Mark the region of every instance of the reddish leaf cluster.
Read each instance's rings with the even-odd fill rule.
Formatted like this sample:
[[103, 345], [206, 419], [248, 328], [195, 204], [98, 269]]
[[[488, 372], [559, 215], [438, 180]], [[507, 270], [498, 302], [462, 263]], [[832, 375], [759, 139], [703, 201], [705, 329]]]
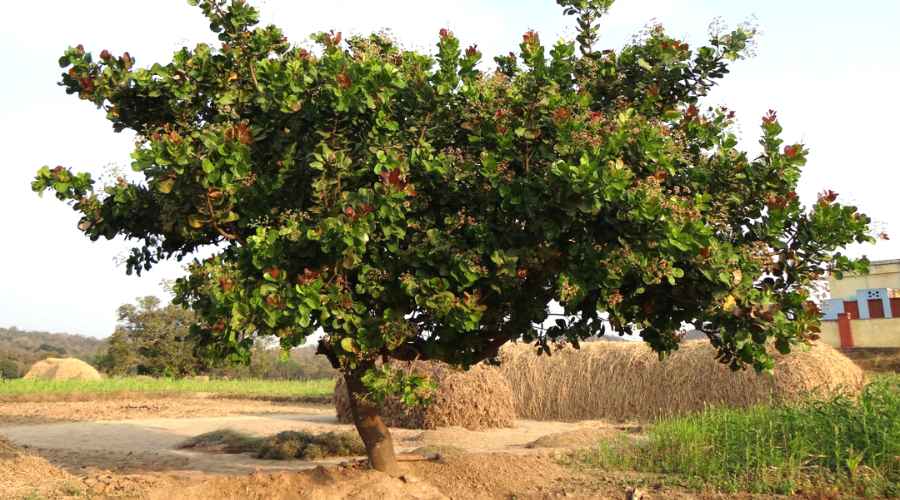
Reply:
[[829, 189], [819, 193], [818, 198], [818, 204], [824, 206], [832, 203], [838, 198], [838, 193], [835, 192]]
[[220, 286], [224, 292], [228, 292], [234, 287], [234, 283], [231, 279], [226, 277], [222, 277], [219, 281]]
[[553, 111], [553, 117], [554, 121], [558, 123], [567, 120], [571, 116], [571, 112], [566, 108], [559, 108]]
[[342, 33], [338, 32], [336, 33], [332, 30], [329, 35], [331, 35], [327, 39], [327, 43], [331, 46], [336, 46], [340, 44], [342, 40]]
[[361, 204], [358, 211], [351, 206], [347, 206], [344, 210], [344, 214], [352, 220], [356, 221], [359, 217], [364, 216], [374, 211], [374, 207], [367, 203]]
[[783, 196], [775, 194], [771, 194], [767, 199], [767, 204], [770, 209], [783, 209], [787, 207], [791, 202], [797, 199], [797, 193], [792, 191]]
[[404, 188], [407, 184], [405, 177], [401, 173], [399, 169], [395, 169], [388, 171], [382, 171], [380, 175], [381, 179], [384, 184], [392, 187], [398, 189]]
[[699, 115], [699, 110], [695, 105], [691, 104], [692, 105], [689, 105], [685, 113], [685, 115], [686, 119], [691, 120], [697, 118]]
[[283, 308], [283, 302], [280, 297], [274, 294], [266, 296], [265, 300], [267, 304], [271, 307], [279, 309]]
[[235, 140], [243, 144], [248, 145], [253, 142], [253, 137], [249, 126], [246, 122], [242, 122], [226, 130], [225, 137], [228, 140]]
[[338, 84], [342, 89], [347, 89], [352, 85], [352, 81], [348, 74], [344, 70], [344, 72], [338, 74], [336, 77]]
[[321, 274], [320, 272], [313, 271], [307, 268], [304, 268], [303, 274], [297, 276], [296, 281], [298, 284], [303, 285], [307, 284], [319, 278]]
[[689, 49], [689, 44], [675, 40], [670, 41], [665, 41], [661, 42], [660, 47], [664, 49], [668, 49], [671, 48], [677, 50], [685, 50], [685, 51]]

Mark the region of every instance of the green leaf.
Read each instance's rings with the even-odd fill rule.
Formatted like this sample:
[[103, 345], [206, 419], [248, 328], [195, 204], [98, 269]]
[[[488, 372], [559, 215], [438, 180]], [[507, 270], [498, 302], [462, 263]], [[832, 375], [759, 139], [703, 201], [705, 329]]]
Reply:
[[204, 228], [205, 222], [199, 215], [195, 214], [190, 214], [187, 219], [189, 226], [195, 229], [199, 229]]
[[175, 184], [175, 180], [171, 178], [166, 179], [162, 180], [158, 183], [157, 188], [159, 192], [163, 194], [170, 194]]
[[354, 339], [348, 337], [344, 337], [346, 338], [341, 339], [340, 344], [342, 349], [347, 352], [354, 353], [358, 351], [356, 347]]

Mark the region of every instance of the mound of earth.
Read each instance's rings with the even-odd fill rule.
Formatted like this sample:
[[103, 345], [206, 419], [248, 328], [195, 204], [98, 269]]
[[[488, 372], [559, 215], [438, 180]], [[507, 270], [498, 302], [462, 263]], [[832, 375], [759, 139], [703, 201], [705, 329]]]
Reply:
[[94, 381], [102, 379], [100, 373], [90, 365], [76, 358], [48, 358], [34, 364], [24, 377], [26, 379], [63, 380], [71, 380]]
[[19, 449], [0, 435], [0, 498], [65, 498], [79, 494], [81, 487], [79, 479], [52, 465], [44, 458], [30, 454]]
[[617, 436], [620, 432], [613, 428], [608, 427], [596, 429], [586, 428], [572, 431], [551, 434], [543, 436], [527, 444], [525, 448], [562, 448], [573, 449], [591, 447], [603, 440]]
[[198, 500], [285, 500], [301, 498], [313, 498], [319, 500], [340, 500], [344, 499], [365, 500], [444, 500], [449, 498], [432, 485], [409, 475], [396, 478], [360, 466], [340, 467], [321, 467], [300, 473], [255, 473], [248, 476], [208, 476], [200, 481], [155, 488], [144, 495], [151, 500], [187, 499]]

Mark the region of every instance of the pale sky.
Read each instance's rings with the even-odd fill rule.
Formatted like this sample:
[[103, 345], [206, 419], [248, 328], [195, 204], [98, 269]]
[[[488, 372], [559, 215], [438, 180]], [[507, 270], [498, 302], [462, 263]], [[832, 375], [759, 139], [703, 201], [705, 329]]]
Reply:
[[[116, 307], [144, 294], [165, 295], [159, 283], [182, 273], [179, 263], [167, 263], [139, 278], [127, 275], [114, 259], [130, 248], [126, 242], [101, 240], [93, 244], [76, 229], [77, 215], [50, 195], [40, 199], [30, 191], [30, 182], [39, 166], [60, 164], [98, 175], [110, 164], [130, 172], [131, 135], [113, 133], [102, 112], [60, 89], [57, 60], [67, 46], [81, 44], [96, 54], [105, 48], [116, 54], [128, 50], [140, 66], [167, 61], [180, 46], [213, 40], [202, 14], [183, 0], [34, 0], [3, 3], [5, 21], [0, 24], [0, 162], [0, 213], [5, 223], [0, 239], [0, 326], [81, 334], [102, 337], [113, 333]], [[850, 251], [877, 259], [900, 258], [900, 215], [892, 205], [900, 196], [897, 182], [900, 90], [900, 0], [862, 0], [850, 4], [836, 0], [756, 0], [752, 2], [701, 0], [618, 0], [602, 27], [601, 48], [618, 48], [652, 19], [695, 46], [703, 42], [710, 21], [719, 16], [730, 26], [752, 19], [762, 31], [755, 58], [740, 62], [707, 102], [725, 105], [737, 112], [745, 148], [755, 151], [759, 119], [770, 108], [777, 110], [788, 141], [800, 141], [812, 149], [799, 191], [804, 202], [813, 203], [816, 193], [830, 187], [874, 218], [895, 239]], [[537, 30], [547, 46], [560, 37], [573, 38], [572, 19], [563, 17], [554, 0], [366, 1], [269, 0], [252, 2], [262, 10], [263, 24], [278, 23], [292, 41], [301, 42], [312, 32], [333, 29], [346, 33], [366, 33], [387, 28], [406, 46], [431, 51], [441, 27], [451, 28], [465, 45], [476, 43], [488, 59], [516, 48], [527, 29]]]

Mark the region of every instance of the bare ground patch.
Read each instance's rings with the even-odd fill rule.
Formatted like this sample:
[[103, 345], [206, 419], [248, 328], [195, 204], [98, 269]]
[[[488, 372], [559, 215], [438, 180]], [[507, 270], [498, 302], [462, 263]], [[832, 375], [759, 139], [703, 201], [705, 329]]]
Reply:
[[103, 399], [84, 401], [59, 401], [39, 402], [35, 401], [15, 402], [0, 402], [0, 426], [66, 422], [86, 422], [106, 420], [124, 420], [158, 418], [176, 418], [279, 414], [306, 414], [312, 412], [330, 412], [330, 406], [284, 401], [272, 401], [249, 399], [203, 398], [205, 397], [179, 398], [172, 397], [156, 398], [146, 397], [137, 398]]
[[[67, 413], [59, 407], [47, 406], [62, 423], [0, 426], [0, 434], [12, 439], [0, 451], [0, 498], [25, 498], [36, 495], [46, 499], [81, 498], [195, 499], [361, 499], [365, 500], [469, 498], [624, 498], [630, 487], [638, 486], [647, 498], [732, 498], [715, 494], [698, 495], [662, 485], [651, 477], [619, 473], [597, 475], [561, 465], [557, 457], [568, 447], [590, 446], [594, 440], [621, 432], [633, 432], [635, 428], [595, 421], [573, 423], [517, 421], [514, 428], [483, 431], [448, 428], [426, 431], [393, 429], [399, 452], [419, 451], [420, 455], [405, 455], [403, 478], [392, 478], [366, 468], [360, 457], [314, 461], [256, 459], [250, 453], [229, 454], [179, 450], [178, 445], [188, 438], [226, 427], [250, 436], [267, 436], [287, 430], [315, 433], [351, 431], [352, 426], [339, 424], [331, 409], [295, 406], [292, 413], [265, 413], [286, 407], [257, 401], [132, 400], [103, 402], [100, 408], [74, 407]], [[90, 415], [139, 415], [138, 410], [151, 417], [90, 422]], [[224, 410], [233, 416], [196, 416]], [[537, 441], [556, 449], [534, 448]], [[422, 459], [423, 450], [437, 453], [423, 453], [439, 459]], [[165, 418], [192, 414], [190, 418]]]

